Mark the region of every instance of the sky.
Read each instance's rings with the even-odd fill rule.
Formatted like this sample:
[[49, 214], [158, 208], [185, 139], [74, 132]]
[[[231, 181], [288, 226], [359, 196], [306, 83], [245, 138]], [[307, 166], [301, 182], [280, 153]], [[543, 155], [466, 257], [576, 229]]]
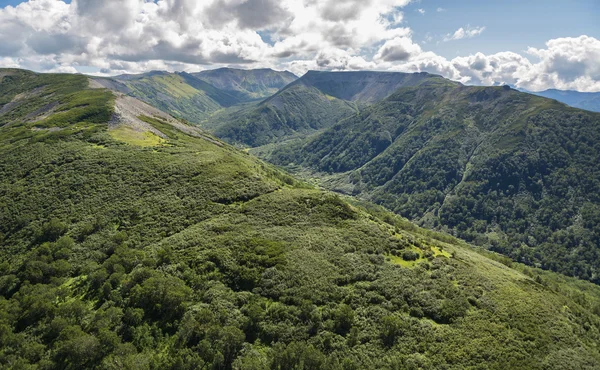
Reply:
[[506, 84], [535, 91], [551, 88], [600, 92], [600, 0], [498, 0], [492, 1], [470, 0], [112, 0], [0, 0], [0, 67], [24, 68], [42, 72], [76, 72], [103, 75], [146, 72], [151, 70], [186, 71], [190, 72], [227, 66], [241, 68], [270, 68], [290, 71], [300, 76], [309, 70], [380, 70], [435, 73], [466, 84], [487, 85]]

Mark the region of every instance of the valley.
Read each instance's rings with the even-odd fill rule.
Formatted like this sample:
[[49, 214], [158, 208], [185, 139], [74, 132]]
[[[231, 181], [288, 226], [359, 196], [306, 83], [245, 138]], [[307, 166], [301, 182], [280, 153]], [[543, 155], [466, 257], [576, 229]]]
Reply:
[[[99, 85], [82, 75], [42, 74], [7, 68], [0, 72], [0, 365], [9, 368], [185, 369], [206, 368], [239, 369], [501, 368], [594, 368], [600, 361], [600, 288], [595, 284], [515, 262], [444, 233], [423, 228], [370, 202], [324, 190], [298, 179], [192, 124], [129, 96], [126, 90]], [[303, 162], [290, 155], [302, 167], [328, 170], [334, 162], [317, 159], [322, 146], [341, 160], [331, 175], [362, 168], [392, 147], [376, 128], [394, 129], [394, 145], [404, 131], [418, 133], [403, 140], [422, 153], [464, 145], [476, 154], [478, 140], [498, 140], [472, 134], [470, 143], [448, 144], [467, 129], [482, 131], [493, 122], [473, 118], [472, 125], [434, 117], [440, 108], [451, 117], [463, 117], [442, 104], [452, 88], [461, 92], [450, 94], [458, 111], [463, 98], [472, 101], [485, 117], [495, 99], [516, 99], [513, 105], [529, 107], [530, 101], [505, 89], [468, 89], [431, 75], [402, 79], [406, 86], [377, 96], [377, 103], [335, 97], [336, 90], [326, 94], [353, 110], [348, 117], [327, 127], [309, 126], [313, 136], [306, 140], [300, 125], [285, 132], [298, 132], [298, 142], [289, 149], [272, 139], [271, 161], [282, 164], [283, 152], [298, 153], [318, 143]], [[347, 151], [334, 151], [338, 131], [352, 143]], [[575, 123], [596, 118], [576, 111], [564, 113]], [[286, 100], [274, 104], [282, 115], [296, 112]], [[507, 152], [522, 144], [503, 133]], [[316, 87], [302, 85], [314, 97], [324, 93]], [[344, 131], [362, 127], [368, 121], [372, 126], [354, 134]], [[419, 115], [419, 98], [430, 101]], [[459, 180], [427, 175], [430, 181]], [[440, 133], [440, 143], [423, 134]], [[479, 160], [472, 154], [473, 173]], [[542, 111], [531, 110], [532, 120]], [[422, 142], [435, 145], [421, 150]]]
[[[289, 171], [318, 186], [377, 203], [423, 226], [446, 232], [526, 264], [597, 282], [600, 268], [598, 255], [599, 175], [597, 166], [600, 119], [598, 113], [572, 108], [553, 100], [517, 91], [508, 87], [488, 87], [466, 86], [428, 73], [360, 72], [310, 72], [283, 87], [274, 95], [261, 100], [240, 103], [208, 113], [194, 123], [218, 137]], [[227, 73], [217, 69], [210, 74]]]

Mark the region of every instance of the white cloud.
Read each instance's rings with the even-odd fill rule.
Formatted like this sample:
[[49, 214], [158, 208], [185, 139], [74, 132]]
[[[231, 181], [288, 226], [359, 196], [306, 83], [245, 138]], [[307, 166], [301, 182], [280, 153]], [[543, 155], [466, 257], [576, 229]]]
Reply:
[[[0, 57], [23, 57], [24, 64], [42, 55], [54, 58], [54, 64], [75, 66], [86, 65], [107, 69], [137, 68], [130, 63], [144, 65], [156, 60], [170, 66], [181, 65], [274, 65], [282, 58], [313, 58], [327, 50], [343, 50], [353, 55], [377, 43], [407, 34], [407, 29], [398, 26], [402, 19], [401, 8], [411, 0], [331, 0], [316, 2], [312, 0], [216, 0], [197, 1], [193, 0], [74, 0], [70, 5], [58, 0], [31, 0], [14, 7], [0, 8]], [[266, 43], [257, 31], [268, 34], [272, 41]]]
[[600, 40], [592, 37], [585, 36], [581, 36], [576, 38], [560, 38], [551, 40], [546, 43], [547, 49], [528, 48], [528, 54], [541, 59], [541, 62], [536, 65], [535, 73], [529, 76], [529, 84], [534, 88], [538, 85], [543, 86], [545, 80], [552, 81], [553, 84], [559, 88], [564, 88], [596, 90], [600, 90]]
[[505, 84], [518, 85], [523, 76], [533, 67], [528, 59], [518, 54], [510, 52], [502, 52], [491, 55], [486, 55], [479, 53], [465, 57], [457, 57], [450, 62], [469, 83], [486, 85]]
[[435, 10], [438, 12], [443, 12], [447, 10], [441, 7], [439, 7]]
[[482, 33], [485, 29], [485, 27], [476, 27], [472, 28], [468, 26], [464, 28], [462, 27], [457, 30], [452, 34], [447, 34], [443, 41], [445, 41], [458, 40], [466, 38], [471, 38], [476, 36]]
[[373, 59], [376, 61], [387, 62], [407, 61], [416, 56], [421, 54], [422, 50], [420, 46], [414, 43], [410, 37], [405, 36], [403, 37], [397, 37], [391, 40], [386, 41], [379, 49]]
[[[92, 66], [106, 74], [135, 73], [158, 69], [195, 71], [219, 66], [266, 67], [286, 69], [301, 75], [309, 69], [350, 70], [360, 69], [433, 72], [464, 83], [492, 85], [506, 83], [534, 90], [553, 88], [600, 92], [600, 41], [593, 37], [559, 38], [548, 41], [545, 48], [531, 48], [521, 54], [504, 52], [488, 55], [478, 53], [449, 60], [426, 50], [413, 41], [411, 29], [403, 25], [403, 9], [411, 0], [204, 0], [73, 0], [71, 5], [59, 0], [31, 0], [14, 7], [0, 8], [0, 67], [18, 67], [42, 71], [72, 71], [83, 66]], [[465, 26], [446, 36], [447, 41], [474, 37], [482, 33], [486, 28]], [[423, 44], [433, 40], [426, 33]]]
[[417, 12], [423, 15], [427, 12], [424, 10], [425, 9], [420, 8], [416, 10]]
[[540, 60], [536, 63], [532, 63], [527, 57], [511, 52], [503, 52], [490, 55], [479, 53], [466, 57], [458, 57], [451, 61], [454, 67], [460, 72], [461, 76], [468, 78], [470, 83], [489, 85], [504, 83], [535, 91], [555, 88], [564, 90], [569, 89], [581, 91], [600, 91], [600, 66], [597, 61], [600, 60], [600, 40], [586, 35], [574, 38], [560, 38], [547, 41], [545, 49], [528, 48], [528, 54]]

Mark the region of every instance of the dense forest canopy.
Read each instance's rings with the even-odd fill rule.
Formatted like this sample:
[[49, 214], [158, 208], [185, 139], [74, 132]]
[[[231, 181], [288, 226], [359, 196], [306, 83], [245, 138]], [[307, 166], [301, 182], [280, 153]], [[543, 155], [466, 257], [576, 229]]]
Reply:
[[[121, 95], [104, 89], [91, 89], [87, 77], [79, 75], [45, 75], [16, 70], [0, 70], [0, 367], [15, 369], [446, 369], [454, 368], [593, 369], [600, 363], [600, 288], [590, 283], [518, 265], [501, 256], [480, 252], [448, 235], [425, 230], [381, 208], [310, 187], [253, 157], [157, 111], [126, 119]], [[132, 99], [126, 102], [143, 113], [152, 111]]]
[[310, 176], [320, 178], [322, 186], [369, 199], [425, 226], [445, 230], [469, 241], [507, 255], [519, 261], [596, 282], [600, 282], [600, 166], [600, 114], [568, 107], [556, 101], [518, 92], [507, 87], [486, 87], [464, 86], [433, 75], [417, 86], [401, 88], [385, 100], [371, 106], [312, 137], [284, 143], [271, 150], [262, 152], [266, 159], [296, 171], [311, 171]]

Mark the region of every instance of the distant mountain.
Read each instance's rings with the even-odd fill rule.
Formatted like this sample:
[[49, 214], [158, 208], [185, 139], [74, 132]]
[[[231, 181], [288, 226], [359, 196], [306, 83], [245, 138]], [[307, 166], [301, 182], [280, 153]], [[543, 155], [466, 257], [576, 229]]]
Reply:
[[218, 89], [213, 86], [186, 73], [172, 73], [160, 71], [156, 71], [138, 75], [123, 75], [112, 78], [94, 78], [98, 83], [107, 88], [124, 93], [142, 100], [156, 107], [177, 117], [183, 118], [191, 122], [198, 122], [210, 114], [224, 107], [239, 103], [237, 98]]
[[386, 99], [335, 125], [312, 138], [283, 144], [267, 157], [276, 164], [287, 165], [293, 170], [314, 170], [312, 177], [321, 177], [323, 186], [370, 199], [422, 224], [451, 231], [462, 237], [527, 263], [600, 282], [600, 165], [600, 114], [568, 107], [555, 101], [516, 91], [506, 87], [469, 87], [437, 77], [425, 80], [417, 86], [401, 88]]
[[544, 91], [536, 92], [532, 92], [525, 90], [520, 91], [526, 92], [540, 96], [557, 100], [573, 107], [579, 108], [600, 113], [600, 92], [591, 93], [565, 90], [548, 89]]
[[218, 68], [220, 69], [207, 70], [192, 74], [193, 76], [237, 97], [244, 101], [254, 100], [268, 97], [274, 94], [282, 88], [297, 79], [298, 77], [287, 71], [277, 71], [270, 69], [252, 69], [248, 70], [228, 68]]
[[255, 70], [240, 70], [221, 69], [194, 74], [183, 72], [171, 73], [163, 71], [154, 71], [142, 74], [130, 74], [122, 75], [111, 78], [94, 78], [97, 82], [110, 89], [121, 92], [140, 99], [176, 117], [182, 118], [193, 123], [201, 122], [215, 112], [233, 105], [272, 95], [280, 88], [298, 78], [289, 72], [279, 72], [265, 69]]
[[[104, 89], [101, 84], [82, 75], [46, 74], [0, 68], [0, 369], [326, 369], [595, 369], [600, 361], [600, 286], [512, 263], [507, 257], [480, 251], [453, 237], [420, 228], [376, 206], [314, 188], [130, 96]], [[473, 97], [475, 105], [489, 93]]]
[[202, 127], [208, 130], [223, 140], [233, 143], [240, 143], [251, 147], [259, 146], [282, 140], [299, 135], [307, 134], [332, 125], [342, 119], [354, 114], [358, 111], [357, 105], [325, 94], [316, 88], [300, 82], [289, 85], [281, 91], [261, 102], [240, 107], [235, 107], [212, 116], [202, 123]]
[[222, 139], [254, 147], [308, 134], [317, 130], [328, 127], [341, 120], [357, 113], [359, 109], [383, 99], [402, 86], [414, 86], [436, 76], [425, 73], [410, 74], [395, 72], [332, 72], [310, 71], [299, 79], [288, 85], [276, 94], [257, 104], [245, 106], [241, 110], [237, 107], [210, 117], [201, 125]]
[[314, 87], [326, 94], [341, 99], [369, 104], [377, 102], [385, 98], [401, 87], [414, 86], [432, 77], [433, 75], [426, 73], [375, 72], [369, 71], [343, 72], [309, 71], [297, 82]]

